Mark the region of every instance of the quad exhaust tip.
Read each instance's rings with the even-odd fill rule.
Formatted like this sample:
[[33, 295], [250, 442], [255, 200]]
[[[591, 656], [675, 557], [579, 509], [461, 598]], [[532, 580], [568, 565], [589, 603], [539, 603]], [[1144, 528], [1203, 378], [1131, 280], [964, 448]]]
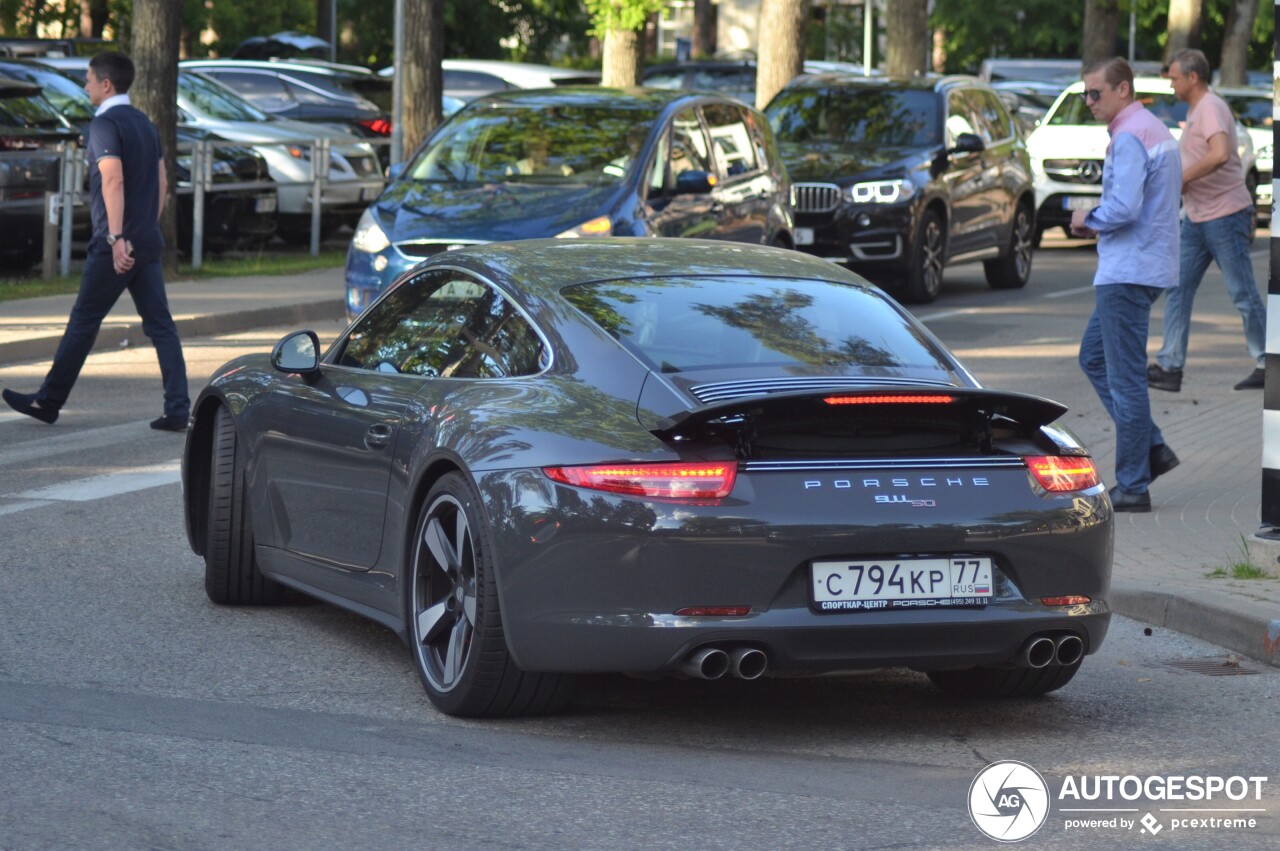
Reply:
[[1024, 646], [1021, 656], [1022, 663], [1027, 667], [1035, 669], [1044, 668], [1054, 661], [1056, 649], [1055, 643], [1053, 639], [1041, 636], [1029, 640]]
[[679, 669], [690, 677], [708, 680], [718, 680], [730, 671], [730, 656], [723, 650], [711, 647], [693, 651], [685, 660]]
[[766, 654], [759, 649], [748, 647], [739, 647], [729, 652], [730, 670], [735, 677], [745, 680], [756, 680], [765, 673], [768, 662]]
[[1076, 635], [1067, 635], [1057, 639], [1055, 649], [1055, 663], [1064, 666], [1074, 665], [1082, 658], [1084, 646], [1082, 640]]

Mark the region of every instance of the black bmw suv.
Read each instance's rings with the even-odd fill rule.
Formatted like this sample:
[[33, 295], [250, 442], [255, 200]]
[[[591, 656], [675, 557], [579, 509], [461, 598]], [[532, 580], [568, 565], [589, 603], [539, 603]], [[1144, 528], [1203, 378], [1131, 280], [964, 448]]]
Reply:
[[983, 259], [988, 283], [996, 289], [1022, 288], [1030, 277], [1035, 209], [1031, 167], [1023, 139], [995, 92], [973, 77], [905, 78], [870, 78], [825, 74], [797, 78], [764, 109], [778, 139], [793, 185], [796, 245], [800, 250], [844, 263], [906, 302], [927, 303], [938, 297], [946, 264]]

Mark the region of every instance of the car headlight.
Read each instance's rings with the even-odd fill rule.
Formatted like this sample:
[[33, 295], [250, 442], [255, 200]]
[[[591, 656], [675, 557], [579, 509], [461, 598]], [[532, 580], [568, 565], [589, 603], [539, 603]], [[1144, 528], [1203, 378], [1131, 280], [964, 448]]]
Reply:
[[215, 160], [211, 165], [211, 174], [218, 175], [229, 176], [234, 174], [233, 166], [230, 162], [219, 160]]
[[390, 241], [378, 223], [371, 207], [365, 210], [356, 227], [352, 242], [353, 247], [357, 250], [368, 253], [378, 253], [390, 246]]
[[602, 216], [587, 221], [577, 226], [556, 235], [556, 238], [574, 238], [610, 236], [612, 232], [612, 222], [608, 216]]
[[846, 188], [845, 193], [847, 199], [855, 203], [864, 204], [872, 203], [877, 204], [892, 204], [907, 200], [915, 194], [915, 187], [909, 180], [895, 180], [866, 182], [854, 184]]

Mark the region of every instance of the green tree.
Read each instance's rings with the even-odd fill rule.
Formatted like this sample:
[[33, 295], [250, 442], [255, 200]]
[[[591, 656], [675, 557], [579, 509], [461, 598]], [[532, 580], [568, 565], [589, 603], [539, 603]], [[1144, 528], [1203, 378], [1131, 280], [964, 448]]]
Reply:
[[946, 72], [976, 71], [982, 60], [989, 57], [1080, 57], [1081, 31], [1083, 23], [1083, 5], [1052, 0], [988, 0], [984, 3], [975, 3], [970, 0], [937, 0], [931, 19], [932, 26], [943, 31], [943, 43], [946, 54]]
[[626, 87], [638, 85], [640, 80], [640, 69], [643, 57], [642, 30], [648, 18], [662, 9], [665, 4], [664, 0], [584, 0], [593, 20], [593, 31], [598, 36], [603, 36], [603, 71], [601, 84], [605, 86]]

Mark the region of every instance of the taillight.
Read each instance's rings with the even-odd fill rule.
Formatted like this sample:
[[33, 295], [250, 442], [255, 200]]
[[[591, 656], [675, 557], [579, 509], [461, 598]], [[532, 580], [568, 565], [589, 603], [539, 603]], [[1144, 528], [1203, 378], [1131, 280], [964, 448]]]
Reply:
[[890, 404], [949, 404], [955, 402], [956, 397], [945, 394], [887, 394], [879, 395], [833, 396], [824, 398], [824, 402], [829, 405], [867, 405]]
[[1090, 458], [1079, 456], [1034, 456], [1023, 459], [1040, 485], [1046, 490], [1052, 492], [1065, 492], [1083, 490], [1099, 485], [1100, 480], [1093, 462]]
[[732, 491], [736, 477], [736, 462], [698, 462], [686, 464], [655, 464], [554, 467], [544, 468], [544, 473], [554, 481], [574, 486], [623, 494], [650, 497], [680, 499], [716, 499], [725, 497]]
[[382, 136], [390, 136], [392, 132], [392, 124], [388, 121], [381, 118], [357, 121], [359, 125], [364, 127], [374, 134]]

